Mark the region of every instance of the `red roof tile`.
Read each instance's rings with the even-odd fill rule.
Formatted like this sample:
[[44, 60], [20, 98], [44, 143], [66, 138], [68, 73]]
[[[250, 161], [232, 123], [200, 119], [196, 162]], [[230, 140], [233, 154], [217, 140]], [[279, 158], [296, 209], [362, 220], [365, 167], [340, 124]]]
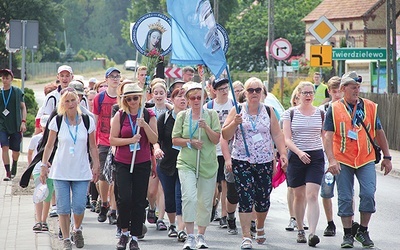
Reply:
[[322, 15], [326, 16], [329, 20], [338, 19], [356, 18], [360, 18], [365, 15], [369, 15], [369, 12], [373, 10], [374, 6], [382, 4], [386, 0], [351, 0], [353, 1], [345, 0], [325, 0], [305, 17], [301, 20], [305, 22], [317, 21]]

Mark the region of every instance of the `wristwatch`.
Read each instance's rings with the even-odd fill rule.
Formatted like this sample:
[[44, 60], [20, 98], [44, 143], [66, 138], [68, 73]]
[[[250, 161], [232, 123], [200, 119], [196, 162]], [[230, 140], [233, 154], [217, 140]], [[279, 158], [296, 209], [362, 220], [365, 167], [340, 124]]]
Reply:
[[391, 161], [392, 159], [392, 157], [390, 156], [383, 156], [383, 159], [386, 159]]

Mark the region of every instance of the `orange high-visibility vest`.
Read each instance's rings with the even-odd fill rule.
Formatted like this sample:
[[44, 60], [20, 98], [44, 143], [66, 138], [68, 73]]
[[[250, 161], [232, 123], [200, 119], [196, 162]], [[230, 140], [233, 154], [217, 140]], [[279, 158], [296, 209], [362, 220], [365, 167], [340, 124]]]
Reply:
[[[333, 152], [337, 161], [341, 163], [357, 169], [358, 168], [363, 166], [368, 163], [375, 161], [375, 155], [373, 147], [368, 137], [367, 133], [361, 124], [356, 126], [353, 126], [351, 114], [348, 111], [345, 104], [341, 101], [332, 103], [332, 113], [334, 126], [333, 145]], [[360, 98], [364, 104], [364, 112], [365, 116], [363, 121], [367, 128], [372, 138], [375, 138], [376, 130], [375, 126], [377, 117], [377, 104], [367, 99]], [[353, 130], [357, 132], [358, 138], [357, 140], [350, 139], [348, 136], [348, 130]]]

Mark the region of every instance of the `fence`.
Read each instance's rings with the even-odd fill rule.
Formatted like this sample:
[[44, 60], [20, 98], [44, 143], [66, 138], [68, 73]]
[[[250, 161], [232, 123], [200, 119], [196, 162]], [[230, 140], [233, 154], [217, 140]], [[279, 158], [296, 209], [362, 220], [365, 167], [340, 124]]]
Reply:
[[398, 115], [400, 111], [400, 95], [396, 94], [385, 94], [367, 93], [363, 93], [362, 97], [366, 98], [378, 104], [378, 114], [380, 119], [387, 138], [389, 143], [389, 148], [395, 150], [400, 150], [400, 135], [399, 131], [400, 127], [400, 115]]
[[41, 63], [26, 63], [27, 69], [26, 73], [27, 73], [28, 78], [45, 77], [53, 76], [57, 74], [57, 70], [60, 65], [66, 64], [72, 67], [74, 74], [83, 74], [85, 73], [104, 69], [104, 62], [100, 60], [93, 61], [78, 62], [58, 63], [53, 63], [49, 62]]

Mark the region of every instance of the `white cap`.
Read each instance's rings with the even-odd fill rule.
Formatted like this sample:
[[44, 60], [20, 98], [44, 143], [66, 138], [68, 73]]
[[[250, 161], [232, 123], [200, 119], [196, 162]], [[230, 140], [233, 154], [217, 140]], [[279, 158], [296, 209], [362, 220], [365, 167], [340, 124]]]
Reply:
[[91, 83], [92, 82], [97, 83], [97, 79], [95, 78], [90, 78], [88, 82]]
[[63, 71], [67, 71], [72, 74], [73, 74], [72, 68], [69, 66], [67, 65], [63, 65], [59, 67], [58, 70], [58, 74], [62, 72]]

